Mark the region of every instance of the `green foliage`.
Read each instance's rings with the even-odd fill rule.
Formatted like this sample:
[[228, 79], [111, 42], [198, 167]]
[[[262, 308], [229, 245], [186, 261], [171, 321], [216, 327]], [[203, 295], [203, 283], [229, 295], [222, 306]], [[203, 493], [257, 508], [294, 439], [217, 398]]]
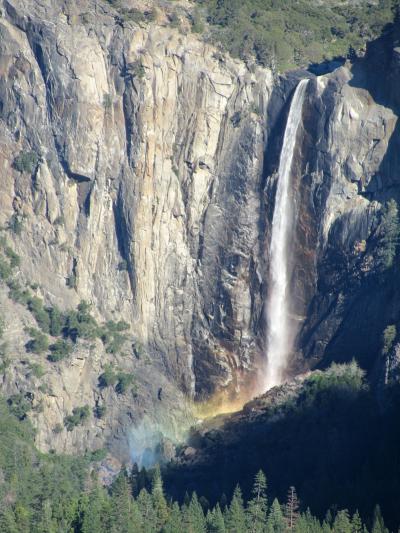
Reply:
[[26, 418], [27, 414], [31, 409], [32, 405], [31, 401], [29, 397], [20, 393], [10, 396], [7, 401], [9, 408], [10, 413], [12, 414], [20, 420], [24, 420]]
[[66, 314], [66, 324], [64, 329], [65, 335], [70, 337], [75, 343], [78, 337], [88, 340], [94, 340], [98, 335], [98, 326], [96, 320], [91, 316], [90, 311], [91, 308], [89, 302], [82, 301], [78, 306], [77, 311], [71, 311]]
[[86, 481], [88, 461], [81, 458], [39, 454], [33, 444], [34, 431], [27, 417], [20, 419], [23, 411], [15, 416], [12, 411], [13, 407], [0, 399], [0, 468], [2, 481], [0, 485], [0, 532], [5, 533], [57, 533], [61, 531], [71, 531], [78, 515], [78, 502]]
[[114, 386], [117, 382], [118, 378], [116, 373], [111, 365], [106, 365], [103, 372], [99, 377], [99, 387], [101, 388], [105, 388], [110, 386]]
[[371, 4], [347, 2], [340, 3], [315, 3], [303, 0], [197, 0], [197, 3], [206, 9], [206, 17], [211, 26], [211, 34], [214, 41], [218, 42], [234, 56], [246, 59], [254, 57], [263, 65], [286, 69], [334, 58], [339, 55], [346, 56], [350, 48], [358, 50], [363, 47], [365, 42], [377, 36], [385, 25], [392, 20], [391, 2], [384, 0]]
[[127, 392], [128, 388], [134, 381], [134, 375], [130, 373], [119, 372], [117, 375], [117, 384], [115, 388], [116, 392], [119, 394], [123, 394]]
[[64, 420], [64, 424], [67, 430], [67, 431], [71, 431], [76, 427], [82, 424], [89, 418], [90, 414], [90, 409], [88, 405], [84, 405], [86, 406], [78, 407], [74, 408], [71, 415], [66, 416]]
[[56, 342], [49, 346], [49, 350], [52, 352], [48, 356], [48, 360], [52, 362], [57, 362], [66, 358], [72, 353], [72, 348], [71, 343], [63, 339], [58, 339]]
[[389, 269], [393, 266], [396, 255], [400, 237], [400, 226], [397, 203], [394, 199], [390, 199], [385, 205], [382, 211], [382, 217], [380, 225], [380, 230], [381, 238], [378, 247], [378, 252], [377, 256], [378, 260], [378, 265], [381, 270]]
[[32, 296], [27, 303], [28, 308], [34, 317], [38, 325], [44, 333], [50, 333], [50, 319], [48, 311], [44, 308], [43, 301], [39, 298], [35, 296]]
[[11, 247], [5, 245], [4, 249], [4, 253], [9, 260], [9, 264], [11, 269], [13, 269], [20, 266], [20, 256], [13, 251]]
[[27, 173], [32, 174], [38, 164], [39, 158], [36, 152], [32, 151], [22, 151], [14, 160], [13, 165], [16, 170], [21, 173]]
[[33, 338], [31, 338], [26, 345], [27, 351], [38, 354], [40, 354], [48, 350], [49, 345], [49, 341], [47, 335], [38, 330], [34, 328], [29, 328], [28, 331], [29, 335]]
[[297, 409], [302, 409], [307, 408], [317, 402], [327, 402], [333, 394], [336, 396], [339, 392], [345, 397], [359, 393], [365, 386], [364, 378], [366, 373], [359, 368], [355, 361], [348, 364], [332, 364], [325, 372], [315, 373], [306, 380], [298, 402]]
[[10, 265], [9, 262], [4, 259], [5, 258], [0, 257], [0, 279], [5, 280], [6, 280], [11, 276], [12, 270]]
[[203, 16], [198, 8], [195, 8], [192, 13], [191, 16], [191, 29], [193, 33], [199, 33], [199, 34], [203, 33], [205, 29], [204, 20]]
[[242, 493], [239, 485], [237, 485], [234, 492], [231, 503], [227, 511], [225, 520], [228, 531], [232, 531], [232, 533], [244, 533], [246, 530], [246, 518], [243, 501]]
[[39, 379], [44, 376], [46, 372], [42, 365], [38, 363], [31, 363], [33, 362], [29, 363], [29, 368], [33, 375], [34, 376]]
[[124, 321], [114, 322], [109, 320], [103, 327], [98, 330], [100, 337], [106, 347], [107, 353], [115, 354], [119, 352], [127, 339], [127, 337], [120, 332], [127, 330], [130, 326]]
[[253, 498], [248, 502], [247, 519], [247, 523], [250, 531], [257, 533], [263, 533], [265, 529], [266, 525], [267, 501], [266, 493], [267, 483], [264, 473], [260, 470], [256, 475], [254, 485], [252, 490]]
[[27, 305], [29, 300], [32, 296], [28, 289], [24, 289], [16, 280], [10, 279], [7, 283], [9, 290], [9, 298], [13, 300], [14, 302], [24, 304], [22, 305]]
[[[237, 487], [228, 510], [223, 514], [218, 504], [207, 513], [207, 519], [195, 492], [181, 507], [177, 502], [168, 502], [165, 497], [161, 475], [158, 466], [153, 471], [151, 493], [142, 487], [138, 496], [136, 487], [139, 476], [147, 479], [147, 472], [132, 468], [136, 475], [128, 476], [124, 468], [116, 477], [110, 487], [102, 487], [94, 476], [89, 476], [89, 463], [102, 461], [106, 456], [106, 450], [101, 449], [86, 453], [84, 457], [69, 457], [53, 454], [41, 454], [34, 448], [34, 431], [26, 415], [31, 405], [26, 396], [16, 395], [6, 402], [0, 398], [0, 469], [2, 476], [0, 486], [0, 532], [5, 533], [56, 533], [61, 532], [94, 533], [255, 533], [254, 523], [246, 523], [246, 515], [249, 516], [250, 502], [245, 506], [239, 487]], [[295, 529], [287, 528], [279, 502], [275, 499], [270, 509], [265, 508], [264, 516], [259, 516], [260, 522], [265, 523], [263, 533], [288, 533], [292, 530], [298, 533], [368, 533], [357, 512], [350, 520], [348, 510], [340, 510], [334, 513], [328, 523], [322, 523], [308, 511], [299, 515]], [[388, 533], [378, 506], [372, 521], [372, 533]], [[265, 491], [265, 476], [259, 472], [256, 477], [253, 493], [253, 499]], [[78, 424], [89, 415], [85, 407], [74, 410]], [[62, 432], [62, 426], [54, 426], [54, 435]], [[77, 425], [74, 419], [73, 428]]]
[[23, 226], [23, 219], [22, 217], [17, 215], [18, 214], [13, 214], [11, 218], [8, 223], [8, 229], [14, 233], [15, 235], [19, 236], [22, 234]]
[[63, 315], [57, 307], [52, 307], [47, 310], [49, 317], [49, 331], [51, 335], [56, 337], [61, 335], [63, 330], [65, 321]]
[[397, 333], [396, 326], [394, 325], [388, 325], [385, 329], [383, 333], [383, 344], [382, 353], [386, 356], [391, 349], [395, 340]]
[[152, 483], [152, 501], [156, 517], [155, 519], [155, 523], [157, 530], [162, 529], [165, 524], [167, 520], [169, 515], [169, 511], [165, 497], [163, 488], [163, 484], [160, 470], [158, 464], [154, 471]]
[[103, 372], [99, 377], [99, 387], [104, 388], [115, 385], [115, 389], [118, 394], [123, 394], [127, 391], [129, 386], [134, 382], [134, 375], [130, 373], [126, 373], [122, 371], [115, 371], [111, 365], [106, 365]]

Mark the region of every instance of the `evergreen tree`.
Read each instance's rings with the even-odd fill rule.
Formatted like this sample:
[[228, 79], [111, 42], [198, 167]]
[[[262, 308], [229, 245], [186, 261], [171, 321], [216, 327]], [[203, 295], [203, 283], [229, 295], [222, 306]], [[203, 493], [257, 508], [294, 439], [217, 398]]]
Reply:
[[184, 506], [183, 517], [183, 521], [186, 527], [185, 531], [189, 533], [206, 533], [206, 523], [203, 510], [201, 506], [197, 497], [196, 493], [193, 493], [189, 506]]
[[253, 533], [260, 533], [264, 531], [266, 524], [267, 502], [266, 492], [267, 486], [267, 482], [264, 473], [260, 470], [256, 475], [254, 485], [252, 490], [253, 498], [248, 503], [247, 516], [248, 530]]
[[353, 515], [351, 521], [351, 529], [352, 533], [363, 533], [363, 526], [360, 515], [359, 514], [357, 510]]
[[380, 227], [382, 235], [381, 240], [379, 244], [377, 257], [381, 268], [385, 269], [392, 267], [396, 254], [397, 248], [399, 243], [400, 227], [398, 212], [398, 207], [396, 202], [394, 199], [390, 199], [386, 204], [383, 210], [382, 218]]
[[154, 510], [152, 496], [148, 493], [146, 489], [142, 489], [138, 495], [137, 502], [142, 519], [142, 528], [144, 533], [152, 533], [156, 531], [156, 523], [157, 519], [156, 514]]
[[273, 502], [268, 516], [267, 523], [267, 527], [266, 529], [268, 533], [285, 533], [286, 529], [286, 525], [285, 521], [279, 501], [275, 498]]
[[334, 533], [351, 533], [352, 531], [352, 527], [348, 512], [346, 509], [338, 512], [335, 518], [333, 525], [333, 529]]
[[30, 514], [29, 510], [20, 503], [17, 503], [14, 511], [16, 524], [18, 529], [18, 533], [31, 533], [31, 529]]
[[320, 522], [312, 515], [309, 509], [307, 509], [306, 513], [299, 515], [298, 519], [295, 526], [294, 531], [297, 533], [331, 533], [331, 529], [328, 523], [325, 521], [323, 525], [321, 526]]
[[105, 519], [104, 512], [106, 509], [106, 495], [104, 491], [97, 483], [94, 488], [86, 498], [84, 502], [82, 502], [83, 516], [81, 526], [81, 533], [100, 533], [105, 531]]
[[163, 533], [186, 533], [184, 527], [182, 515], [181, 511], [177, 502], [175, 502], [172, 507], [169, 513], [168, 519], [163, 528]]
[[14, 513], [11, 508], [5, 508], [0, 511], [0, 531], [3, 533], [19, 533]]
[[288, 529], [291, 531], [294, 529], [299, 516], [299, 503], [296, 491], [293, 486], [289, 488], [286, 506], [285, 509], [285, 516]]
[[384, 522], [379, 505], [377, 505], [374, 510], [374, 517], [373, 522], [372, 533], [389, 533], [387, 529], [384, 524]]
[[[35, 533], [44, 533], [42, 532], [51, 533], [58, 533], [60, 529], [59, 528], [55, 520], [53, 519], [51, 502], [49, 500], [45, 500], [42, 504], [41, 508], [40, 517], [38, 523], [34, 526], [33, 531]], [[101, 530], [97, 530], [100, 532], [101, 533]]]
[[167, 521], [168, 517], [168, 508], [166, 500], [164, 495], [162, 479], [160, 469], [158, 465], [157, 465], [154, 472], [152, 483], [152, 497], [153, 505], [156, 516], [156, 528], [161, 529]]
[[132, 520], [132, 507], [133, 503], [131, 495], [131, 491], [127, 475], [125, 470], [122, 470], [114, 482], [112, 488], [109, 517], [109, 528], [112, 533], [135, 533], [139, 530]]
[[237, 485], [234, 492], [230, 506], [226, 508], [225, 515], [225, 522], [227, 530], [231, 533], [244, 533], [247, 531], [246, 522], [246, 517], [243, 502], [242, 494], [239, 485]]
[[207, 525], [207, 531], [210, 533], [226, 533], [227, 531], [222, 511], [218, 503], [217, 503], [214, 509], [208, 512], [206, 521]]

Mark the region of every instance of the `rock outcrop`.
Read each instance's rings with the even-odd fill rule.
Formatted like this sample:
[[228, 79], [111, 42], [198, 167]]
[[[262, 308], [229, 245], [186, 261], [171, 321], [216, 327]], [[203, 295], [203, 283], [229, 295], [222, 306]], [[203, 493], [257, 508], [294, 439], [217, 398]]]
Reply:
[[[256, 68], [252, 73], [243, 63], [224, 57], [192, 35], [182, 35], [162, 21], [145, 27], [120, 20], [117, 11], [104, 2], [36, 2], [7, 0], [2, 3], [1, 34], [1, 197], [0, 224], [6, 228], [13, 219], [23, 226], [18, 235], [6, 230], [7, 240], [21, 257], [20, 280], [37, 284], [36, 295], [66, 311], [83, 299], [90, 302], [99, 321], [124, 319], [130, 326], [131, 343], [142, 345], [150, 370], [128, 350], [125, 359], [117, 355], [114, 363], [136, 374], [143, 390], [136, 399], [111, 399], [102, 430], [76, 427], [73, 438], [64, 431], [54, 437], [52, 430], [75, 405], [93, 404], [98, 398], [97, 378], [106, 363], [114, 361], [101, 345], [76, 347], [72, 360], [55, 365], [43, 361], [54, 395], [37, 392], [44, 413], [37, 415], [40, 447], [70, 451], [84, 449], [139, 420], [145, 410], [156, 410], [142, 395], [147, 386], [155, 398], [159, 387], [175, 389], [175, 398], [206, 394], [237, 379], [241, 372], [249, 371], [261, 350], [256, 341], [262, 305], [262, 250], [259, 231], [266, 110], [274, 81], [270, 71]], [[21, 332], [29, 318], [18, 303], [14, 322], [11, 304], [4, 291], [2, 301], [7, 340], [12, 340], [14, 359], [3, 380], [7, 395], [33, 386], [20, 381], [19, 361], [27, 336]], [[18, 157], [32, 157], [26, 168], [18, 168]]]
[[[161, 12], [156, 21], [138, 24], [125, 19], [108, 3], [102, 0], [62, 1], [1, 0], [0, 29], [0, 224], [8, 243], [22, 260], [16, 277], [23, 286], [33, 285], [35, 295], [67, 312], [83, 300], [89, 301], [97, 322], [125, 320], [130, 327], [121, 353], [109, 354], [101, 341], [78, 341], [70, 358], [58, 363], [40, 360], [47, 374], [39, 379], [26, 370], [32, 362], [24, 347], [29, 337], [23, 328], [35, 326], [33, 315], [21, 304], [12, 302], [3, 283], [0, 298], [9, 363], [2, 378], [2, 391], [6, 396], [33, 391], [36, 409], [30, 414], [38, 429], [37, 443], [44, 450], [80, 451], [110, 445], [120, 457], [126, 452], [127, 432], [147, 414], [161, 427], [179, 428], [191, 423], [190, 405], [182, 409], [188, 398], [202, 398], [226, 387], [241, 388], [252, 378], [263, 356], [265, 332], [263, 310], [267, 287], [269, 227], [272, 216], [276, 167], [289, 99], [298, 78], [311, 75], [302, 71], [279, 77], [268, 70], [228, 58], [197, 36], [173, 29]], [[296, 156], [298, 209], [293, 312], [302, 325], [293, 371], [333, 359], [357, 357], [370, 368], [383, 328], [397, 316], [397, 306], [384, 310], [386, 294], [372, 276], [382, 203], [397, 194], [397, 47], [393, 33], [371, 47], [365, 59], [310, 81]], [[98, 378], [108, 363], [136, 376], [137, 390], [124, 394], [98, 387]], [[92, 409], [100, 402], [108, 407], [104, 418], [76, 427], [71, 433], [62, 428], [63, 421], [73, 408], [88, 404]], [[378, 67], [381, 81], [372, 85], [370, 73]], [[373, 331], [373, 342], [365, 334]]]

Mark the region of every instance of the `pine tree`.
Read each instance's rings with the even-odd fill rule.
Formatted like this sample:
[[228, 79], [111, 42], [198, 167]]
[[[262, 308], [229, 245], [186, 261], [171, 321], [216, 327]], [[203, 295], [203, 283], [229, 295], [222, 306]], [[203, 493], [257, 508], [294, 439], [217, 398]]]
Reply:
[[230, 506], [226, 508], [225, 515], [225, 522], [227, 530], [231, 533], [246, 533], [247, 529], [246, 524], [246, 517], [243, 502], [242, 494], [239, 485], [237, 485], [234, 492]]
[[394, 199], [390, 199], [386, 204], [383, 210], [382, 218], [380, 227], [381, 229], [382, 237], [378, 247], [377, 256], [380, 267], [384, 269], [392, 267], [396, 254], [397, 248], [399, 243], [400, 227], [398, 212], [398, 207], [396, 202]]
[[135, 533], [139, 530], [132, 520], [132, 511], [133, 501], [131, 495], [131, 491], [127, 475], [125, 470], [122, 470], [113, 483], [109, 519], [109, 524], [110, 530], [114, 533]]
[[267, 482], [264, 473], [260, 470], [256, 475], [254, 485], [252, 490], [253, 498], [248, 502], [247, 516], [248, 530], [252, 533], [260, 533], [264, 531], [266, 524], [267, 502], [266, 492], [267, 486]]
[[286, 530], [286, 525], [285, 521], [279, 501], [275, 498], [273, 502], [268, 516], [266, 529], [268, 533], [284, 533]]
[[28, 509], [19, 503], [17, 503], [15, 507], [14, 513], [15, 515], [15, 519], [19, 533], [31, 533], [30, 513]]
[[3, 533], [19, 533], [15, 518], [14, 512], [9, 508], [5, 508], [0, 511], [0, 531]]
[[[52, 516], [52, 509], [50, 500], [44, 500], [41, 505], [40, 518], [37, 524], [33, 529], [34, 533], [44, 533], [42, 532], [51, 533], [58, 533], [60, 529], [55, 521]], [[98, 529], [99, 533], [102, 531]]]
[[206, 533], [206, 523], [203, 510], [201, 506], [197, 497], [196, 493], [193, 493], [189, 506], [184, 506], [183, 517], [183, 521], [185, 525], [187, 533]]
[[208, 512], [206, 520], [207, 526], [207, 531], [210, 533], [226, 533], [227, 531], [222, 511], [218, 503], [213, 510]]
[[353, 515], [351, 521], [351, 528], [352, 533], [362, 533], [363, 531], [363, 526], [360, 515], [359, 514], [357, 510]]
[[373, 522], [372, 533], [388, 533], [388, 531], [384, 524], [384, 522], [379, 505], [376, 505], [375, 509], [374, 510], [374, 517]]
[[177, 502], [175, 502], [170, 510], [168, 518], [165, 524], [163, 529], [163, 533], [186, 533], [184, 527], [182, 515], [181, 511]]
[[156, 531], [156, 523], [157, 519], [155, 511], [153, 505], [152, 496], [148, 493], [146, 489], [142, 489], [138, 495], [137, 502], [140, 512], [142, 518], [143, 530], [144, 533], [152, 533]]
[[288, 529], [291, 531], [294, 529], [299, 516], [299, 503], [296, 490], [293, 486], [289, 488], [286, 506], [285, 511], [285, 516]]
[[337, 513], [333, 524], [333, 529], [334, 533], [351, 533], [352, 531], [352, 526], [350, 520], [348, 511], [345, 509], [346, 510], [342, 510]]
[[104, 514], [106, 503], [106, 495], [103, 489], [97, 485], [90, 493], [89, 495], [85, 495], [85, 501], [81, 502], [82, 512], [83, 516], [81, 524], [81, 533], [100, 533], [105, 531], [105, 519]]
[[154, 472], [152, 483], [152, 498], [154, 509], [156, 516], [156, 528], [161, 529], [166, 522], [168, 518], [169, 513], [167, 503], [164, 495], [162, 479], [160, 469], [158, 465], [157, 465]]
[[314, 517], [311, 513], [309, 509], [307, 509], [306, 513], [299, 515], [298, 519], [295, 526], [294, 531], [297, 533], [331, 533], [331, 529], [328, 523], [325, 521], [321, 527], [319, 520]]

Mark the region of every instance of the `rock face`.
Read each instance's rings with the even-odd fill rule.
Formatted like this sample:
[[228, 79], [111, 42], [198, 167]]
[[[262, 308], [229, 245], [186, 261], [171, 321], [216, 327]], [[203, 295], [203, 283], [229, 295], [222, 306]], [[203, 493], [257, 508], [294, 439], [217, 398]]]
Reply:
[[398, 163], [399, 145], [398, 126], [399, 100], [395, 87], [399, 82], [399, 70], [397, 56], [398, 29], [395, 28], [368, 46], [366, 56], [351, 66], [341, 67], [331, 74], [312, 81], [305, 116], [305, 133], [299, 147], [299, 164], [302, 169], [302, 180], [299, 189], [299, 208], [298, 243], [299, 253], [296, 296], [301, 295], [298, 305], [305, 319], [298, 343], [302, 353], [313, 366], [315, 360], [327, 365], [332, 360], [345, 361], [356, 357], [364, 368], [372, 371], [382, 347], [382, 335], [385, 327], [398, 321], [400, 309], [398, 305], [399, 275], [396, 257], [392, 266], [382, 263], [382, 256], [385, 252], [385, 236], [389, 231], [384, 219], [385, 207], [390, 200], [399, 201]]
[[[141, 344], [154, 374], [150, 390], [155, 398], [161, 385], [185, 396], [202, 395], [237, 379], [240, 370], [250, 369], [259, 351], [255, 340], [262, 306], [259, 227], [266, 111], [273, 84], [272, 73], [266, 70], [249, 71], [243, 63], [220, 57], [212, 47], [159, 23], [143, 28], [120, 20], [116, 11], [104, 2], [27, 2], [2, 1], [0, 106], [1, 116], [1, 226], [6, 227], [12, 219], [22, 220], [23, 229], [19, 236], [7, 231], [7, 240], [21, 257], [20, 280], [38, 283], [37, 295], [65, 310], [75, 307], [82, 298], [92, 303], [97, 320], [123, 319], [129, 323], [132, 341]], [[142, 369], [130, 350], [126, 358], [111, 359], [100, 346], [77, 346], [71, 362], [54, 365], [44, 362], [55, 396], [38, 394], [43, 401], [44, 416], [38, 415], [39, 445], [72, 451], [96, 443], [92, 429], [76, 428], [71, 434], [52, 435], [51, 430], [75, 405], [92, 404], [98, 399], [97, 378], [105, 364], [110, 361], [136, 373], [148, 385], [150, 371]], [[138, 419], [151, 404], [147, 401], [113, 398], [99, 439]], [[11, 305], [3, 293], [7, 340], [18, 338], [21, 354], [26, 336], [21, 329], [32, 317], [21, 315], [21, 324], [12, 324]], [[17, 367], [3, 379], [7, 394], [28, 387], [12, 380], [22, 372]], [[32, 152], [36, 158], [28, 170], [17, 171], [16, 159]], [[121, 419], [115, 415], [128, 410]]]
[[[161, 13], [158, 21], [141, 26], [123, 19], [106, 1], [1, 0], [0, 37], [0, 225], [5, 228], [21, 223], [22, 231], [3, 230], [8, 242], [22, 258], [18, 278], [22, 284], [34, 283], [36, 295], [66, 311], [73, 308], [83, 299], [89, 301], [98, 322], [125, 320], [129, 325], [129, 339], [120, 355], [107, 354], [102, 343], [78, 342], [70, 359], [57, 363], [41, 360], [51, 392], [38, 389], [40, 381], [27, 373], [24, 327], [36, 325], [32, 315], [20, 304], [11, 302], [3, 285], [0, 303], [11, 362], [2, 379], [4, 395], [34, 390], [38, 408], [31, 414], [38, 428], [38, 444], [44, 449], [79, 451], [111, 444], [120, 456], [126, 451], [126, 431], [147, 413], [162, 426], [184, 426], [191, 417], [189, 407], [176, 414], [176, 405], [183, 405], [188, 397], [200, 398], [228, 386], [240, 387], [255, 371], [264, 352], [263, 304], [267, 291], [269, 226], [272, 215], [276, 169], [289, 98], [302, 72], [277, 78], [269, 71], [225, 57], [190, 33], [184, 34], [170, 27]], [[296, 368], [331, 359], [357, 356], [371, 364], [371, 354], [391, 313], [372, 303], [376, 294], [364, 291], [375, 244], [368, 245], [378, 228], [380, 205], [396, 191], [397, 137], [396, 50], [392, 35], [352, 68], [349, 64], [310, 82], [304, 113], [304, 130], [297, 147], [296, 166], [302, 179], [295, 183], [299, 207], [296, 243], [295, 312], [302, 324]], [[97, 381], [107, 362], [136, 375], [139, 387], [135, 394], [119, 395], [111, 389], [99, 390]], [[78, 405], [94, 407], [99, 401], [107, 406], [105, 418], [54, 434], [54, 429]], [[367, 332], [374, 326], [374, 345], [364, 334], [356, 354], [354, 347], [362, 321]], [[372, 86], [368, 78], [375, 64], [380, 66], [382, 86]], [[384, 76], [390, 66], [393, 78], [386, 82]], [[138, 358], [137, 345], [144, 354]]]

